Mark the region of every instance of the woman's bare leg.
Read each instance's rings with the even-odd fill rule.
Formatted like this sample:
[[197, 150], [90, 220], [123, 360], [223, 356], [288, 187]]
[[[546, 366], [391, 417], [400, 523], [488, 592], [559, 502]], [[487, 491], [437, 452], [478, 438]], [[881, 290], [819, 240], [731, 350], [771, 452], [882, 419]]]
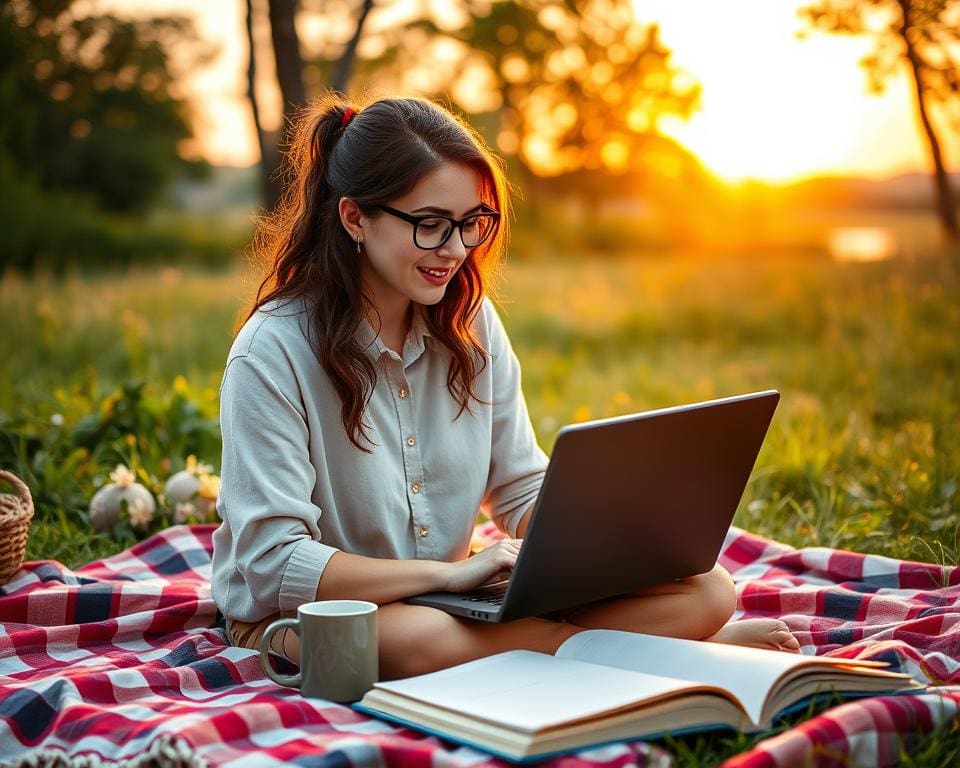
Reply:
[[720, 630], [733, 613], [736, 605], [736, 595], [732, 580], [725, 570], [717, 566], [711, 572], [631, 592], [625, 595], [591, 604], [574, 613], [566, 620], [584, 628], [618, 629], [690, 639], [705, 639]]
[[660, 635], [791, 651], [799, 650], [799, 645], [784, 622], [776, 619], [756, 619], [727, 623], [736, 606], [736, 595], [733, 581], [725, 569], [718, 565], [709, 573], [633, 592], [626, 595], [590, 605], [570, 616], [567, 621], [583, 628], [602, 629], [616, 629]]
[[[504, 651], [523, 649], [553, 654], [563, 641], [580, 631], [581, 627], [540, 618], [529, 618], [501, 623], [490, 623], [457, 617], [435, 608], [398, 603], [381, 605], [378, 611], [379, 671], [381, 681], [422, 674]], [[299, 638], [290, 630], [284, 636], [284, 655], [299, 665]]]
[[[540, 618], [529, 618], [501, 623], [490, 623], [457, 617], [437, 609], [398, 602], [380, 606], [378, 616], [380, 678], [384, 680], [426, 673], [507, 650], [526, 649], [553, 654], [564, 640], [584, 629], [613, 629], [794, 651], [800, 647], [783, 622], [773, 619], [747, 620], [726, 624], [735, 609], [736, 597], [732, 579], [724, 569], [718, 566], [709, 573], [657, 586], [589, 605], [561, 622]], [[285, 656], [299, 664], [299, 639], [293, 631], [286, 631], [283, 639]]]

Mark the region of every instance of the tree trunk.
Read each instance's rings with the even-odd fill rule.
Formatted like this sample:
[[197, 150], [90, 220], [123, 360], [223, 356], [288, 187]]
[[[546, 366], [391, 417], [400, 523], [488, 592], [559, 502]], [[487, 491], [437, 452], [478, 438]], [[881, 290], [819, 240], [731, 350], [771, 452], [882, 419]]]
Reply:
[[367, 17], [374, 4], [374, 0], [364, 0], [354, 33], [338, 63], [337, 70], [333, 83], [333, 89], [345, 93], [348, 85], [357, 49]]
[[960, 230], [958, 226], [956, 210], [950, 181], [944, 166], [938, 139], [927, 111], [921, 73], [921, 61], [908, 35], [910, 24], [909, 12], [910, 8], [910, 0], [897, 0], [902, 12], [902, 18], [899, 33], [906, 47], [906, 54], [914, 80], [919, 115], [928, 143], [934, 167], [934, 182], [938, 214], [946, 237], [955, 251], [960, 239]]
[[[303, 65], [295, 23], [297, 0], [268, 0], [271, 32], [277, 76], [283, 102], [283, 110], [282, 123], [277, 137], [280, 148], [285, 145], [294, 115], [306, 102], [306, 92], [303, 76]], [[270, 198], [275, 201], [279, 199], [281, 192], [281, 176], [280, 169], [283, 159], [278, 146], [276, 164], [268, 180], [271, 191]]]
[[279, 162], [279, 153], [273, 136], [264, 130], [255, 91], [256, 63], [255, 44], [253, 30], [253, 0], [246, 0], [246, 31], [248, 44], [247, 93], [256, 129], [261, 158], [260, 163], [261, 191], [262, 203], [267, 210], [272, 210], [277, 203], [279, 191], [271, 181], [275, 176]]
[[303, 77], [303, 65], [295, 23], [297, 0], [269, 0], [270, 20], [277, 75], [283, 99], [284, 127], [283, 134], [288, 126], [290, 118], [295, 111], [306, 103], [306, 92]]

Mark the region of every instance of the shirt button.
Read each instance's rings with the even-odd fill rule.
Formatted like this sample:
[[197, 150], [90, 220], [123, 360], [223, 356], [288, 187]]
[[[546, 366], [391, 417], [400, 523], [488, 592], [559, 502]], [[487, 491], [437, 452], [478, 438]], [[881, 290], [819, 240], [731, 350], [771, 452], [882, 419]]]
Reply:
[[412, 492], [415, 494], [419, 493], [421, 489], [421, 486], [419, 482], [414, 482], [411, 487]]
[[406, 441], [408, 446], [412, 447], [416, 444], [416, 440], [413, 436], [409, 436]]
[[398, 394], [401, 399], [405, 399], [407, 396], [408, 392], [406, 388], [401, 388]]
[[421, 527], [419, 530], [419, 534], [421, 537], [425, 537], [428, 535], [429, 531], [427, 527]]

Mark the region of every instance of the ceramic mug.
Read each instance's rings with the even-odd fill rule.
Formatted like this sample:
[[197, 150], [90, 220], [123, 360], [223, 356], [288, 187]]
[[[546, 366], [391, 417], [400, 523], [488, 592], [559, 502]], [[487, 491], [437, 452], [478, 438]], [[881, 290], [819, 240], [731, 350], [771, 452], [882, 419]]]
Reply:
[[[302, 604], [298, 607], [297, 618], [280, 619], [271, 623], [263, 634], [260, 644], [261, 664], [266, 675], [278, 684], [299, 688], [304, 696], [321, 698], [338, 702], [352, 702], [360, 699], [378, 679], [378, 652], [377, 605], [371, 602], [356, 600], [326, 600]], [[274, 633], [285, 628], [290, 628], [298, 635], [300, 642], [300, 672], [294, 675], [281, 675], [274, 671], [269, 660], [270, 641]]]

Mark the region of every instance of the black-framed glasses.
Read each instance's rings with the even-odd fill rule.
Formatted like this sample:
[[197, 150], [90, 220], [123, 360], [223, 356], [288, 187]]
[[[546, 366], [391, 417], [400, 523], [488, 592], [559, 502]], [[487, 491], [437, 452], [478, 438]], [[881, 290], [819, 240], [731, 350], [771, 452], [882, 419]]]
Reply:
[[433, 250], [442, 246], [448, 240], [455, 228], [459, 229], [461, 240], [465, 248], [473, 248], [485, 242], [497, 229], [500, 213], [486, 206], [480, 211], [458, 220], [450, 217], [437, 214], [423, 215], [413, 215], [385, 205], [376, 205], [378, 209], [413, 225], [414, 244], [422, 250]]

